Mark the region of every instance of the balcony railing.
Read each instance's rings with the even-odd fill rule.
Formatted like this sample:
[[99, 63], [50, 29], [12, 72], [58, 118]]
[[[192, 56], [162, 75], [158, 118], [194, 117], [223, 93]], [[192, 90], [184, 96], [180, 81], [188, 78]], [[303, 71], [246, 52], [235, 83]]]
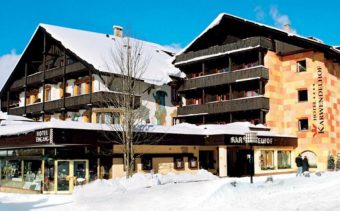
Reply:
[[215, 86], [224, 84], [228, 84], [237, 82], [237, 80], [256, 78], [269, 79], [269, 70], [263, 66], [256, 66], [258, 67], [253, 67], [235, 71], [231, 72], [221, 73], [204, 76], [185, 80], [183, 84], [179, 89], [179, 91], [183, 91], [195, 89], [199, 88]]
[[268, 49], [273, 49], [273, 45], [270, 39], [263, 37], [252, 37], [250, 38], [244, 39], [236, 42], [222, 45], [218, 46], [213, 46], [206, 49], [190, 52], [181, 54], [181, 55], [176, 56], [175, 65], [179, 65], [188, 63], [207, 59], [215, 57], [222, 56], [225, 54], [234, 53], [238, 51], [236, 50], [246, 50], [253, 47], [260, 47]]
[[179, 117], [182, 116], [188, 115], [203, 114], [212, 114], [232, 112], [251, 110], [264, 109], [269, 109], [269, 99], [263, 96], [256, 96], [258, 97], [243, 98], [231, 100], [226, 101], [214, 102], [198, 105], [191, 105], [187, 106], [179, 107], [177, 113]]
[[[117, 106], [116, 100], [120, 98], [123, 94], [122, 93], [106, 92], [94, 92], [91, 99], [90, 94], [86, 94], [78, 96], [66, 97], [65, 100], [65, 109], [75, 109], [86, 108], [91, 105], [96, 106], [103, 106], [105, 107], [110, 105]], [[37, 114], [42, 111], [51, 112], [59, 111], [63, 108], [64, 104], [63, 99], [55, 100], [44, 102], [44, 110], [43, 107], [43, 103], [30, 104], [26, 106], [26, 113], [30, 113]], [[21, 115], [25, 114], [24, 107], [9, 108], [9, 114], [14, 115]], [[140, 96], [135, 96], [136, 107], [140, 105]]]
[[[64, 67], [57, 67], [52, 69], [46, 70], [45, 75], [45, 79], [47, 80], [62, 76], [64, 72]], [[80, 71], [85, 70], [86, 68], [82, 63], [78, 62], [71, 64], [66, 66], [66, 74], [74, 73]], [[31, 85], [33, 84], [40, 83], [43, 79], [43, 72], [38, 72], [27, 76], [27, 85]], [[22, 88], [25, 84], [25, 78], [21, 78], [21, 79], [14, 81], [10, 88], [13, 90], [13, 89], [17, 89]]]

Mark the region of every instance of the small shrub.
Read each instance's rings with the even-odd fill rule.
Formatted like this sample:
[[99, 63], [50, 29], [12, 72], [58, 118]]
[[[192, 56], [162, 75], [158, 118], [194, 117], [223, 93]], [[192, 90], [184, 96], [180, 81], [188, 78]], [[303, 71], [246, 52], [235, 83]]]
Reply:
[[332, 154], [330, 154], [328, 158], [328, 164], [327, 169], [330, 170], [334, 170], [335, 168], [335, 163], [334, 158]]

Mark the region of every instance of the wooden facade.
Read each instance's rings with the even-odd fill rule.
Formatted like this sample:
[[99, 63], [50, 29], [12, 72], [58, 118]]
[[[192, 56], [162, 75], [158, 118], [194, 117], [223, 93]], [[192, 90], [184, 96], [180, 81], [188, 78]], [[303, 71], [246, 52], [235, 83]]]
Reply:
[[[119, 98], [125, 95], [119, 92], [101, 91], [94, 92], [93, 85], [94, 74], [101, 75], [101, 73], [95, 69], [89, 64], [67, 49], [59, 42], [46, 32], [44, 28], [40, 27], [22, 56], [19, 62], [1, 92], [1, 110], [12, 115], [21, 115], [29, 117], [40, 118], [44, 121], [46, 114], [60, 113], [65, 116], [68, 111], [77, 111], [84, 108], [88, 112], [87, 116], [92, 117], [92, 107], [99, 107], [118, 106]], [[60, 95], [58, 99], [51, 100], [51, 89], [50, 84], [59, 84]], [[67, 90], [67, 80], [75, 80], [72, 96]], [[140, 96], [136, 96], [136, 106], [140, 106]], [[79, 82], [79, 76], [88, 80]], [[87, 118], [90, 123], [92, 118]], [[84, 83], [85, 88], [80, 87]], [[20, 99], [22, 92], [24, 97]], [[38, 98], [38, 93], [42, 94]]]

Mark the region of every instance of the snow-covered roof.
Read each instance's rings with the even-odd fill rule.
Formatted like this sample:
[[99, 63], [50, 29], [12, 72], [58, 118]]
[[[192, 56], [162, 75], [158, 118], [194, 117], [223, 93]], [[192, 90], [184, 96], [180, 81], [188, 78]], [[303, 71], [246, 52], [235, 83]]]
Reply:
[[184, 48], [174, 56], [177, 56], [186, 52], [188, 49], [190, 47], [199, 39], [206, 33], [210, 30], [219, 25], [224, 17], [230, 17], [242, 21], [250, 23], [263, 27], [273, 30], [283, 33], [284, 33], [288, 36], [290, 36], [302, 39], [306, 41], [313, 42], [311, 43], [322, 45], [337, 53], [340, 53], [340, 51], [338, 50], [334, 47], [324, 44], [318, 40], [314, 38], [301, 36], [300, 35], [285, 31], [282, 29], [275, 28], [275, 27], [264, 24], [249, 20], [236, 16], [225, 13], [220, 13], [205, 29]]
[[3, 120], [13, 122], [17, 122], [15, 121], [22, 122], [33, 122], [33, 120], [25, 117], [13, 115], [6, 115], [8, 114], [0, 111], [0, 120]]
[[168, 53], [169, 49], [157, 44], [126, 37], [123, 38], [111, 35], [86, 31], [68, 28], [45, 24], [38, 25], [43, 28], [55, 39], [61, 42], [62, 45], [90, 64], [96, 69], [103, 72], [114, 73], [119, 74], [120, 72], [113, 63], [112, 52], [115, 52], [115, 48], [121, 47], [125, 44], [127, 39], [129, 39], [129, 45], [133, 46], [138, 44], [142, 46], [142, 57], [148, 64], [146, 70], [142, 75], [140, 79], [144, 80], [145, 82], [157, 85], [161, 85], [169, 83], [172, 79], [168, 76], [182, 77], [184, 76], [179, 69], [178, 69], [171, 64], [172, 58]]
[[[223, 125], [212, 124], [202, 125], [197, 126], [193, 124], [183, 123], [172, 126], [150, 125], [144, 125], [140, 126], [138, 130], [141, 131], [151, 133], [177, 134], [192, 135], [222, 135], [226, 134], [237, 135], [243, 135], [247, 132], [254, 131], [254, 127], [260, 130], [256, 130], [258, 136], [268, 136], [289, 137], [293, 136], [278, 134], [272, 131], [264, 125], [254, 125], [248, 122], [236, 122], [232, 123]], [[53, 120], [49, 122], [29, 122], [23, 117], [22, 121], [14, 120], [16, 119], [7, 118], [7, 120], [2, 121], [0, 127], [0, 136], [7, 136], [24, 134], [38, 130], [51, 128], [66, 129], [93, 130], [113, 131], [112, 130], [120, 131], [121, 127], [117, 125], [113, 127], [106, 124], [88, 123], [69, 121]]]
[[9, 54], [5, 54], [7, 55], [0, 56], [0, 92], [8, 79], [14, 68], [20, 58], [20, 55], [17, 55], [14, 50]]

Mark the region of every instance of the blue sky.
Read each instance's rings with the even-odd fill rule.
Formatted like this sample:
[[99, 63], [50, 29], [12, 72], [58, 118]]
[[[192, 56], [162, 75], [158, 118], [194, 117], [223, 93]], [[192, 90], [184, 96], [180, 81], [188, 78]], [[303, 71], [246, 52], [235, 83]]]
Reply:
[[121, 25], [135, 37], [165, 45], [184, 47], [204, 29], [219, 13], [224, 12], [270, 25], [280, 27], [281, 22], [289, 20], [293, 29], [300, 35], [308, 36], [312, 35], [321, 39], [326, 43], [332, 45], [340, 45], [340, 14], [338, 10], [340, 6], [340, 0], [330, 0], [325, 3], [314, 0], [286, 0], [282, 1], [248, 0], [171, 0], [154, 1], [138, 0], [121, 0], [117, 1], [101, 0], [94, 1], [80, 0], [43, 1], [39, 0], [25, 1], [11, 0], [1, 2], [0, 11], [0, 57], [6, 54], [20, 54], [26, 45], [35, 29], [39, 23], [45, 23], [105, 33], [112, 33], [112, 25]]

